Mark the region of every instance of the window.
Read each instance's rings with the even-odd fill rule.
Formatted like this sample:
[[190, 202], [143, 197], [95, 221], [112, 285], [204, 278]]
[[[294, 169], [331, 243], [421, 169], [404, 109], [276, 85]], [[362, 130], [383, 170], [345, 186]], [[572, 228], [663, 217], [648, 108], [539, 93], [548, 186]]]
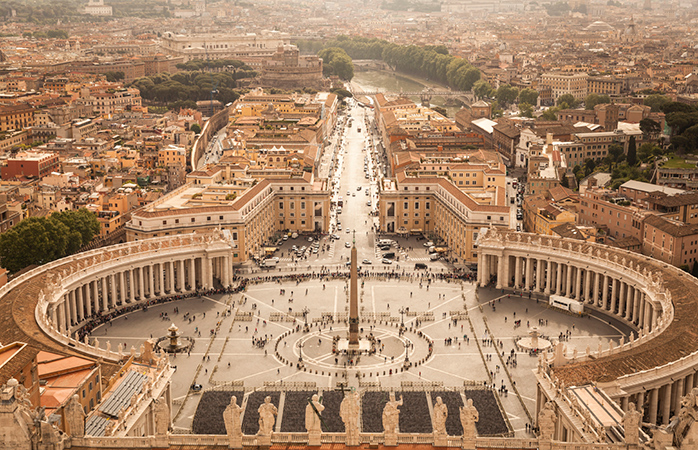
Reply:
[[195, 222], [195, 218], [191, 218], [191, 221], [192, 223]]

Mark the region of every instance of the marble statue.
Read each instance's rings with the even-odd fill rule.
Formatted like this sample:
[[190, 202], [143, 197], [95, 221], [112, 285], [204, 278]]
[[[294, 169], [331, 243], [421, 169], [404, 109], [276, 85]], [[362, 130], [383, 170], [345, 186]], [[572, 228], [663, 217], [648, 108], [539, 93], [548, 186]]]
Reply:
[[346, 434], [346, 446], [359, 446], [359, 432], [358, 421], [360, 409], [358, 392], [351, 392], [345, 396], [340, 405], [340, 417], [344, 423]]
[[625, 443], [629, 445], [639, 445], [639, 429], [642, 418], [641, 412], [636, 409], [635, 403], [631, 402], [628, 405], [628, 409], [625, 413], [623, 419], [623, 425], [625, 437]]
[[434, 417], [433, 418], [433, 422], [434, 434], [443, 436], [446, 435], [446, 422], [448, 415], [448, 410], [447, 405], [444, 404], [441, 397], [437, 397], [434, 405], [433, 406]]
[[84, 437], [85, 429], [85, 413], [83, 407], [79, 402], [79, 398], [77, 394], [74, 394], [71, 398], [67, 405], [64, 407], [64, 411], [66, 423], [66, 432], [73, 437]]
[[230, 403], [223, 412], [223, 417], [227, 435], [229, 439], [229, 448], [242, 448], [241, 414], [243, 410], [237, 403], [237, 397], [232, 395]]
[[547, 440], [552, 440], [555, 430], [555, 426], [557, 419], [557, 417], [554, 410], [554, 406], [552, 402], [548, 401], [541, 410], [538, 415], [538, 425], [540, 429], [540, 439]]
[[271, 402], [271, 396], [266, 396], [263, 403], [258, 407], [259, 419], [259, 430], [257, 434], [261, 436], [271, 436], [275, 421], [275, 417], [278, 412], [277, 408]]
[[472, 399], [467, 399], [465, 405], [460, 408], [460, 419], [463, 430], [463, 440], [473, 440], [477, 435], [476, 423], [479, 421], [479, 411], [474, 407]]
[[155, 434], [157, 436], [163, 436], [167, 435], [168, 430], [170, 426], [170, 410], [168, 405], [164, 397], [154, 401]]
[[390, 392], [389, 396], [389, 400], [384, 407], [382, 415], [382, 421], [385, 434], [394, 434], [398, 432], [399, 418], [400, 411], [397, 407], [403, 405], [403, 398], [401, 396], [399, 401], [395, 401], [395, 392]]
[[325, 407], [320, 403], [319, 399], [317, 394], [314, 394], [311, 399], [306, 406], [305, 413], [305, 427], [308, 432], [321, 432], [321, 414]]

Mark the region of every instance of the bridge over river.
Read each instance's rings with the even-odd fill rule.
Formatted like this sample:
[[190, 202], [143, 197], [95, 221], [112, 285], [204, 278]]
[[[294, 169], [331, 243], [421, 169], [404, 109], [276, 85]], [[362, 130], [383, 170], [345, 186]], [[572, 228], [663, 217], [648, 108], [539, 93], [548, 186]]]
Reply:
[[423, 106], [429, 106], [431, 99], [436, 96], [447, 97], [451, 97], [456, 99], [469, 106], [475, 102], [475, 97], [472, 91], [463, 91], [441, 90], [426, 88], [420, 91], [408, 92], [402, 91], [398, 93], [385, 91], [364, 91], [356, 89], [352, 89], [352, 93], [356, 96], [374, 96], [379, 94], [405, 97], [410, 96], [419, 96]]

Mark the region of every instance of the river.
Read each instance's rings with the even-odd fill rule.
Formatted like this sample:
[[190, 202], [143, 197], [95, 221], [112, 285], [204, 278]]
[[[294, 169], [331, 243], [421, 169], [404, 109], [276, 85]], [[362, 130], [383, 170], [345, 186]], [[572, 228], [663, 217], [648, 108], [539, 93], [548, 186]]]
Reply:
[[[381, 91], [394, 93], [422, 91], [427, 86], [437, 89], [447, 89], [439, 84], [415, 77], [411, 76], [403, 76], [397, 73], [377, 70], [356, 71], [351, 82], [362, 91]], [[461, 108], [457, 106], [444, 106], [445, 100], [443, 97], [437, 96], [432, 98], [431, 103], [434, 106], [444, 107], [451, 118], [455, 117], [455, 113]], [[419, 105], [420, 101], [419, 96], [410, 96], [411, 100]]]

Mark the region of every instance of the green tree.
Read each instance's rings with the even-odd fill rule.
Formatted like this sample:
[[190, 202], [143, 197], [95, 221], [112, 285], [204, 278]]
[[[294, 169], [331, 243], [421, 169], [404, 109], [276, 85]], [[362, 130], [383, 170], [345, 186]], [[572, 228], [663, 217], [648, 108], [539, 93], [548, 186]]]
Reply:
[[201, 133], [201, 128], [199, 124], [197, 123], [195, 123], [190, 126], [190, 130], [197, 134]]
[[325, 76], [335, 75], [344, 80], [350, 80], [353, 78], [354, 72], [353, 62], [345, 50], [339, 47], [332, 47], [321, 50], [318, 54], [318, 56], [323, 59], [323, 72]]
[[625, 158], [624, 150], [622, 146], [618, 144], [611, 144], [608, 149], [608, 153], [604, 159], [604, 163], [610, 166], [621, 161]]
[[504, 108], [515, 101], [519, 94], [518, 89], [506, 84], [500, 86], [495, 95], [496, 98], [499, 104]]
[[638, 149], [637, 153], [638, 159], [644, 162], [649, 162], [654, 159], [654, 157], [660, 156], [664, 154], [663, 149], [655, 144], [651, 143], [643, 143]]
[[125, 79], [125, 73], [122, 71], [107, 71], [109, 72], [105, 72], [106, 80], [109, 82], [114, 82]]
[[628, 165], [633, 166], [635, 166], [637, 162], [636, 143], [635, 138], [634, 136], [630, 136], [628, 143], [627, 159]]
[[529, 88], [523, 88], [519, 93], [518, 98], [519, 102], [527, 103], [530, 105], [536, 105], [539, 94], [537, 91]]
[[556, 113], [562, 109], [559, 107], [551, 107], [544, 111], [540, 117], [540, 119], [548, 121], [556, 121], [557, 119]]
[[90, 241], [99, 231], [100, 226], [94, 214], [83, 209], [78, 211], [67, 211], [54, 214], [47, 218], [32, 217], [22, 221], [17, 225], [0, 236], [0, 263], [9, 271], [13, 273], [31, 265], [40, 265], [71, 254]]
[[523, 117], [533, 118], [533, 106], [525, 102], [519, 104], [520, 114]]
[[475, 95], [479, 98], [489, 97], [493, 97], [494, 91], [490, 84], [486, 80], [480, 79], [474, 83], [473, 87], [473, 91]]
[[584, 101], [586, 110], [593, 110], [596, 105], [600, 104], [604, 104], [611, 103], [610, 97], [607, 95], [601, 95], [592, 93], [587, 96]]
[[564, 94], [560, 96], [559, 96], [556, 102], [557, 106], [561, 106], [564, 104], [562, 103], [566, 104], [571, 108], [575, 108], [579, 103], [577, 99], [571, 94]]
[[651, 107], [652, 112], [657, 112], [662, 111], [662, 107], [667, 104], [671, 102], [671, 98], [667, 96], [659, 94], [651, 94], [646, 97], [643, 101], [644, 105]]
[[650, 139], [657, 139], [657, 138], [661, 131], [661, 127], [659, 123], [649, 118], [645, 118], [640, 121], [639, 125], [642, 132], [646, 136]]

